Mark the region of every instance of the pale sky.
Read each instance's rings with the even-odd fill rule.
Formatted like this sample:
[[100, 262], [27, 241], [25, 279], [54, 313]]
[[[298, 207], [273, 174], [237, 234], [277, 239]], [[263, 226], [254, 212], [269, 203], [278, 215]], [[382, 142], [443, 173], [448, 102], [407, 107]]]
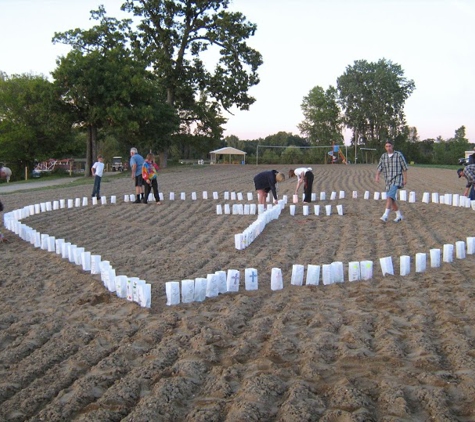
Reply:
[[[446, 139], [454, 136], [455, 130], [464, 124], [469, 142], [475, 143], [475, 4], [475, 0], [233, 0], [231, 8], [240, 12], [259, 27], [256, 34], [248, 43], [263, 55], [264, 62], [259, 71], [261, 82], [249, 92], [257, 99], [248, 111], [236, 112], [234, 116], [227, 115], [225, 135], [235, 135], [242, 139], [256, 139], [283, 131], [299, 134], [298, 125], [303, 119], [300, 103], [315, 85], [326, 89], [331, 85], [336, 86], [336, 81], [355, 60], [374, 62], [384, 58], [402, 66], [406, 78], [414, 80], [416, 89], [406, 103], [405, 111], [408, 125], [417, 127], [420, 140], [440, 136]], [[25, 73], [43, 74], [49, 76], [56, 66], [56, 58], [67, 53], [69, 47], [50, 43], [54, 33], [78, 27], [84, 29], [92, 25], [89, 11], [104, 3], [108, 15], [120, 18], [127, 16], [120, 12], [121, 0], [0, 0], [2, 23], [0, 27], [0, 69], [9, 75]]]

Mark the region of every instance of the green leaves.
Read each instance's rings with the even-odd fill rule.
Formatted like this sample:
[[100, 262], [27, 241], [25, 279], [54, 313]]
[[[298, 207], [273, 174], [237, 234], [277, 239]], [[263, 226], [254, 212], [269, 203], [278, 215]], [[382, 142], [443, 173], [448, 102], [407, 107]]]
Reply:
[[353, 66], [348, 66], [344, 74], [337, 79], [337, 86], [340, 104], [343, 110], [345, 118], [345, 124], [352, 129], [360, 137], [365, 137], [368, 142], [367, 146], [377, 146], [388, 138], [396, 138], [404, 128], [405, 123], [404, 104], [415, 89], [414, 81], [406, 79], [401, 66], [381, 58], [377, 63], [369, 63], [365, 60], [355, 61]]

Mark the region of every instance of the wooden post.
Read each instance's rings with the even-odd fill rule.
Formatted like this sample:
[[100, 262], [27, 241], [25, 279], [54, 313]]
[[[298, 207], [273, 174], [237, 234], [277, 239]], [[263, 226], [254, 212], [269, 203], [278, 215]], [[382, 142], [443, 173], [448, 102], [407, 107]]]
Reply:
[[29, 167], [25, 166], [25, 181], [29, 180], [28, 179], [28, 168]]

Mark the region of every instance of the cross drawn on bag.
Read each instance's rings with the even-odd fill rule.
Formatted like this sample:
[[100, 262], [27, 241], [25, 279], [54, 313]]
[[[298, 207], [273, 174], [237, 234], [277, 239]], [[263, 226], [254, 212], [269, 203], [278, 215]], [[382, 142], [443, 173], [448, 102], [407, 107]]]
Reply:
[[253, 271], [252, 271], [250, 275], [249, 276], [251, 279], [251, 283], [252, 283], [256, 282], [254, 280], [255, 277], [257, 280], [257, 273]]

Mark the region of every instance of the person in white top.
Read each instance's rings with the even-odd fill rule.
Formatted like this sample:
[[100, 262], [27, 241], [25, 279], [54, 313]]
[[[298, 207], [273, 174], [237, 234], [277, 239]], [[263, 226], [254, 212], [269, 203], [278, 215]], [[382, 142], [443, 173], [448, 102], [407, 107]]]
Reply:
[[295, 191], [295, 195], [297, 195], [299, 189], [302, 184], [304, 184], [304, 198], [303, 203], [306, 204], [311, 202], [312, 188], [313, 187], [314, 175], [311, 168], [307, 168], [301, 167], [299, 168], [289, 170], [289, 178], [296, 176], [297, 178], [297, 185]]
[[100, 199], [100, 188], [101, 180], [103, 175], [104, 167], [103, 159], [102, 155], [98, 155], [97, 159], [98, 161], [94, 163], [91, 169], [92, 174], [95, 178], [94, 179], [94, 184], [92, 193], [92, 197], [97, 197], [97, 199]]

